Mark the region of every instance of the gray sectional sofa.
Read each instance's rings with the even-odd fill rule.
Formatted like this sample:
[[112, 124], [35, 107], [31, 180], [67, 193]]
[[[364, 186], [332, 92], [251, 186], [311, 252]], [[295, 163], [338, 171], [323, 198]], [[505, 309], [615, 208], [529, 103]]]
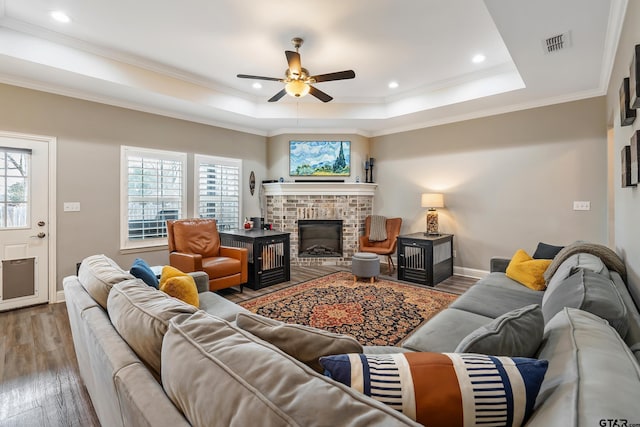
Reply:
[[[419, 425], [408, 417], [383, 404], [325, 376], [293, 357], [289, 347], [296, 345], [297, 339], [266, 341], [237, 326], [248, 311], [207, 290], [206, 281], [196, 278], [200, 299], [200, 310], [144, 285], [103, 255], [85, 258], [77, 275], [64, 278], [65, 295], [80, 372], [101, 422], [104, 426], [269, 425], [329, 426], [342, 425], [382, 426]], [[364, 353], [436, 352], [453, 353], [469, 342], [469, 336], [495, 338], [509, 320], [509, 312], [538, 314], [540, 325], [539, 337], [528, 328], [511, 330], [518, 341], [536, 349], [533, 357], [548, 360], [548, 368], [527, 426], [581, 426], [604, 425], [601, 420], [624, 420], [626, 424], [640, 423], [640, 314], [620, 274], [592, 254], [576, 253], [559, 262], [546, 292], [531, 290], [508, 278], [501, 269], [506, 262], [492, 261], [492, 272], [449, 306], [413, 333], [400, 347], [364, 347]]]

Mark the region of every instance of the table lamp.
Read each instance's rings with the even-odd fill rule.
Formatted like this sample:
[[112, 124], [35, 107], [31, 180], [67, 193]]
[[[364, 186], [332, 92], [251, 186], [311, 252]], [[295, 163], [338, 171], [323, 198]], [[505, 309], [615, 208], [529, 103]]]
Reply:
[[439, 193], [423, 193], [421, 197], [421, 206], [428, 208], [426, 216], [426, 230], [425, 235], [439, 235], [438, 226], [438, 213], [436, 208], [444, 208], [443, 194]]

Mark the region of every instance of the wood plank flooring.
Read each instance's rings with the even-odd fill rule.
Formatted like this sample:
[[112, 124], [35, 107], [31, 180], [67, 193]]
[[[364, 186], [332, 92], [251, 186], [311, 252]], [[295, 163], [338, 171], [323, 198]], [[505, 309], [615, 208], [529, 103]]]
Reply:
[[96, 426], [100, 425], [85, 387], [80, 377], [71, 335], [66, 306], [63, 302], [14, 310], [0, 314], [0, 426]]
[[[57, 303], [14, 310], [0, 313], [0, 426], [22, 427], [41, 426], [74, 426], [91, 427], [100, 425], [79, 373], [65, 303]], [[285, 287], [348, 268], [327, 266], [323, 267], [292, 267], [291, 281], [256, 291], [246, 288], [243, 293], [230, 290], [221, 293], [234, 302], [246, 300]], [[434, 288], [460, 294], [474, 284], [477, 280], [455, 275]], [[381, 277], [396, 280], [384, 272]]]

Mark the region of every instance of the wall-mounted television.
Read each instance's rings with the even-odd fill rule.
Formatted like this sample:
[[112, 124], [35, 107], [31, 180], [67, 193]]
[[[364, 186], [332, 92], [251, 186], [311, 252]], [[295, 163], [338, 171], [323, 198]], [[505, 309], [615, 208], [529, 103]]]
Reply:
[[289, 164], [290, 176], [350, 176], [350, 141], [299, 141], [291, 140], [289, 147]]

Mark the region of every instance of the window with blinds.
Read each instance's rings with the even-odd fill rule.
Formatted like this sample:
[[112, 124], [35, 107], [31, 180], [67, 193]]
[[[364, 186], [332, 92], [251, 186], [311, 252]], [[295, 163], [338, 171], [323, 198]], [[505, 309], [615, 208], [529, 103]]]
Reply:
[[235, 159], [197, 155], [195, 155], [195, 172], [195, 210], [198, 216], [204, 218], [213, 218], [217, 220], [219, 230], [237, 229], [240, 225], [241, 199], [241, 171], [242, 163], [241, 159]]
[[122, 153], [123, 187], [124, 191], [122, 207], [123, 211], [122, 231], [123, 239], [123, 248], [140, 247], [166, 244], [166, 220], [182, 218], [186, 205], [186, 167], [187, 155], [183, 153], [127, 147], [122, 147]]

